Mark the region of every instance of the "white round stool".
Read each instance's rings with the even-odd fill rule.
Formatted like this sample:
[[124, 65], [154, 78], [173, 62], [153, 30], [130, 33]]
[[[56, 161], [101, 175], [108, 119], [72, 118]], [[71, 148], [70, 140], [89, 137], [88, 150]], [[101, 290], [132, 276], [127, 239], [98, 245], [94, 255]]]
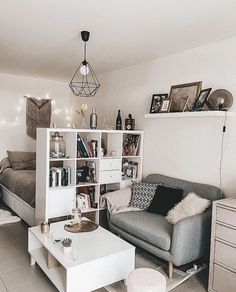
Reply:
[[127, 292], [166, 292], [166, 278], [159, 272], [155, 270], [147, 268], [138, 268], [140, 269], [136, 269], [129, 274], [127, 279], [126, 282], [127, 288]]

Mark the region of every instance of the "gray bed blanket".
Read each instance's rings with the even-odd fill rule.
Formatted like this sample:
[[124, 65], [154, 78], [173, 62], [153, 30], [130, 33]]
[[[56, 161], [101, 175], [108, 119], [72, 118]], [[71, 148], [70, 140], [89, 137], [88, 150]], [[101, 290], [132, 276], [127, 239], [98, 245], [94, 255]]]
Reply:
[[18, 196], [32, 207], [35, 207], [35, 170], [14, 170], [11, 168], [7, 168], [1, 173], [0, 178], [0, 183], [12, 192]]

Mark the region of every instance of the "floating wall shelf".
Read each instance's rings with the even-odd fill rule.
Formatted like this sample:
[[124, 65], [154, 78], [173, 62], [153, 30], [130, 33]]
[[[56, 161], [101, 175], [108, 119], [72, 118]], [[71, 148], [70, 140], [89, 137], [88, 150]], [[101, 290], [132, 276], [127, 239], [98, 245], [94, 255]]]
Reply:
[[[153, 119], [162, 118], [188, 118], [213, 117], [224, 117], [225, 115], [225, 111], [201, 111], [199, 112], [181, 112], [163, 113], [149, 114], [145, 114], [145, 118]], [[235, 114], [232, 112], [227, 112], [227, 116], [232, 116]]]

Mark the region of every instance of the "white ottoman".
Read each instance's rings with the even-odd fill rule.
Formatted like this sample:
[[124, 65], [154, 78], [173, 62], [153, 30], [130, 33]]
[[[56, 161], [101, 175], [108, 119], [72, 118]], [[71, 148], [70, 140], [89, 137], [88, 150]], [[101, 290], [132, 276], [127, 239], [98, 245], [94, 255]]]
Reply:
[[159, 272], [155, 270], [147, 268], [140, 268], [131, 272], [128, 277], [126, 281], [127, 288], [127, 292], [166, 292], [166, 278]]

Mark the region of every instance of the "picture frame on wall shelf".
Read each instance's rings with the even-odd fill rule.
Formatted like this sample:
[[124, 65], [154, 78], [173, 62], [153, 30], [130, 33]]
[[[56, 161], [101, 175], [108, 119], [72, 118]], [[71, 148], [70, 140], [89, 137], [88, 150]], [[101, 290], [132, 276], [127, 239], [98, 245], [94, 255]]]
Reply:
[[168, 98], [166, 98], [162, 100], [161, 107], [159, 111], [159, 113], [167, 113], [169, 112], [170, 104], [170, 99]]
[[199, 82], [194, 82], [190, 83], [175, 85], [171, 86], [170, 94], [169, 97], [171, 102], [170, 103], [170, 112], [181, 112], [193, 110], [192, 109], [195, 103], [201, 89], [202, 81], [197, 81]]
[[213, 88], [206, 88], [208, 89], [201, 90], [197, 99], [192, 109], [192, 111], [202, 111], [203, 108], [212, 89]]
[[168, 98], [168, 94], [153, 94], [152, 96], [152, 100], [151, 104], [150, 111], [151, 114], [156, 113], [158, 113], [160, 111], [162, 104], [162, 102], [163, 100]]

